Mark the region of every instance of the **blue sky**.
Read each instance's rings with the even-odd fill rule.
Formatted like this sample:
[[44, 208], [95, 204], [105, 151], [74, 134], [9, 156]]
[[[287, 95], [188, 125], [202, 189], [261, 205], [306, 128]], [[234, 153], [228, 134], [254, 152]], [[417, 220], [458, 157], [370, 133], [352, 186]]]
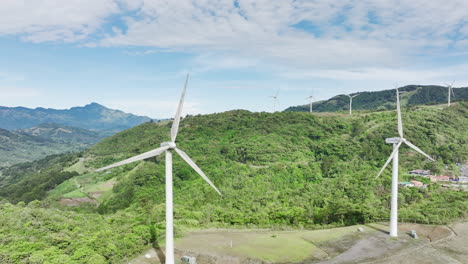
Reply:
[[70, 0], [65, 4], [60, 0], [3, 0], [0, 6], [0, 106], [14, 106], [64, 108], [96, 102], [125, 111], [157, 118], [165, 118], [173, 115], [186, 73], [191, 73], [185, 113], [191, 114], [219, 112], [234, 109], [247, 109], [253, 111], [272, 111], [272, 101], [268, 97], [280, 89], [279, 99], [282, 107], [307, 103], [306, 97], [312, 94], [319, 99], [326, 99], [337, 94], [361, 91], [390, 89], [396, 84], [443, 84], [455, 80], [455, 86], [468, 86], [468, 2], [459, 0], [431, 1], [363, 0], [323, 1], [301, 0], [266, 1], [262, 0], [215, 1], [211, 0], [174, 1], [156, 0]]

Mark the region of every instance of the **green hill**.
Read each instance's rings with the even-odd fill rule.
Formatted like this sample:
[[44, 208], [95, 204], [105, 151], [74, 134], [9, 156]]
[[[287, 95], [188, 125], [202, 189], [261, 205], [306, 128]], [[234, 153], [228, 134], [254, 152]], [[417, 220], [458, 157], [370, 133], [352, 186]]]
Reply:
[[[379, 178], [374, 178], [393, 148], [384, 142], [384, 138], [396, 136], [396, 112], [390, 111], [361, 113], [351, 116], [336, 114], [318, 114], [283, 112], [271, 114], [238, 110], [217, 114], [190, 116], [182, 120], [177, 145], [192, 157], [224, 195], [219, 196], [187, 165], [178, 157], [174, 157], [174, 192], [176, 233], [180, 235], [187, 229], [206, 227], [300, 227], [337, 226], [371, 222], [377, 219], [388, 218], [391, 174], [389, 169]], [[10, 238], [0, 243], [0, 260], [13, 260], [29, 261], [37, 259], [52, 261], [60, 256], [71, 263], [86, 263], [92, 259], [97, 263], [108, 263], [137, 253], [149, 243], [160, 242], [164, 233], [164, 156], [114, 169], [108, 172], [94, 173], [94, 169], [157, 147], [161, 142], [169, 140], [170, 122], [143, 124], [105, 139], [82, 153], [55, 157], [9, 168], [0, 177], [14, 179], [0, 188], [0, 197], [19, 205], [15, 206], [5, 202], [0, 207], [1, 232]], [[400, 158], [401, 178], [407, 180], [406, 171], [419, 168], [429, 169], [439, 173], [448, 169], [456, 173], [455, 163], [468, 161], [468, 102], [459, 102], [451, 107], [417, 106], [403, 108], [406, 138], [437, 159], [435, 163], [429, 162], [409, 148], [402, 148]], [[445, 223], [468, 215], [468, 192], [443, 189], [434, 184], [425, 189], [405, 188], [400, 190], [400, 217], [424, 223]], [[78, 201], [93, 201], [77, 207], [67, 207]], [[35, 232], [34, 226], [45, 228], [48, 232]], [[9, 223], [6, 217], [16, 217], [17, 221]], [[93, 225], [102, 225], [102, 230], [94, 230]], [[34, 200], [42, 200], [26, 206], [20, 202], [29, 203]], [[23, 238], [29, 231], [30, 237], [27, 241]], [[57, 208], [62, 208], [64, 217]]]
[[[426, 105], [439, 104], [447, 104], [448, 91], [447, 87], [431, 85], [427, 86], [421, 85], [409, 85], [399, 88], [400, 92], [405, 92], [401, 96], [403, 106], [412, 106], [426, 104]], [[353, 110], [387, 110], [395, 108], [395, 89], [390, 89], [381, 91], [352, 93], [352, 95], [360, 94], [353, 99]], [[349, 110], [349, 98], [345, 95], [337, 95], [327, 100], [314, 102], [313, 107], [313, 112], [333, 112]], [[452, 96], [451, 102], [468, 100], [468, 88], [454, 88], [454, 96]], [[293, 106], [286, 109], [285, 111], [298, 112], [310, 112], [310, 104]]]

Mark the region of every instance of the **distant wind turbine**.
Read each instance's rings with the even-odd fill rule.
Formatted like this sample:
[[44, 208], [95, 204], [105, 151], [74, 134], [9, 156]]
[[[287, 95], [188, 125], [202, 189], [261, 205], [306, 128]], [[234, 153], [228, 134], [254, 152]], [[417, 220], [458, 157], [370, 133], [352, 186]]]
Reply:
[[275, 95], [271, 96], [270, 96], [273, 100], [273, 112], [277, 112], [276, 111], [277, 106], [279, 106], [279, 102], [278, 97], [280, 89], [278, 89]]
[[352, 115], [352, 102], [353, 98], [358, 96], [361, 94], [357, 94], [353, 96], [349, 95], [346, 96], [348, 96], [350, 101], [349, 104], [349, 114]]
[[215, 186], [203, 172], [185, 152], [177, 148], [175, 143], [178, 132], [182, 109], [189, 76], [187, 75], [184, 88], [180, 100], [172, 126], [170, 136], [171, 134], [171, 141], [167, 142], [161, 143], [161, 147], [113, 164], [96, 170], [97, 171], [101, 171], [138, 161], [157, 156], [165, 152], [166, 156], [166, 200], [166, 243], [165, 264], [174, 264], [174, 245], [173, 222], [173, 191], [172, 168], [172, 151], [174, 151], [198, 173], [215, 191], [221, 195], [220, 191]]
[[398, 219], [398, 173], [399, 153], [399, 149], [403, 142], [404, 143], [421, 154], [428, 158], [429, 160], [434, 161], [434, 159], [432, 158], [410, 142], [406, 140], [403, 136], [403, 127], [401, 115], [399, 95], [398, 88], [396, 88], [397, 104], [398, 131], [399, 137], [393, 138], [388, 138], [384, 141], [389, 144], [393, 144], [393, 151], [392, 153], [376, 177], [379, 177], [391, 161], [393, 160], [392, 171], [392, 178], [391, 201], [390, 233], [390, 237], [397, 237], [398, 235], [397, 227]]
[[307, 99], [311, 100], [310, 101], [310, 113], [314, 112], [313, 111], [313, 100], [315, 99], [312, 95], [306, 98]]
[[451, 95], [455, 96], [453, 90], [453, 86], [454, 82], [453, 80], [452, 84], [448, 85], [450, 84], [446, 84], [446, 85], [448, 89], [448, 106], [452, 105], [451, 104]]

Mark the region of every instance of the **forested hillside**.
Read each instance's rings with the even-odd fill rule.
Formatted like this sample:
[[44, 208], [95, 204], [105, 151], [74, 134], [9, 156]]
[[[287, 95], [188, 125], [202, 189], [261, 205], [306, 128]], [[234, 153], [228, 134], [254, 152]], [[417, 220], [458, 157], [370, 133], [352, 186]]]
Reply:
[[[447, 104], [448, 98], [448, 87], [431, 85], [427, 86], [421, 85], [407, 85], [409, 86], [400, 87], [399, 91], [404, 92], [401, 96], [401, 103], [405, 106], [410, 106], [426, 104], [428, 105], [435, 104]], [[353, 99], [353, 110], [385, 110], [394, 109], [396, 100], [394, 89], [380, 91], [352, 93], [352, 95], [359, 95]], [[318, 112], [333, 112], [349, 110], [349, 97], [345, 95], [338, 95], [324, 101], [318, 101], [313, 103], [313, 111]], [[468, 100], [468, 88], [454, 88], [454, 95], [452, 95], [451, 101], [459, 101]], [[300, 112], [310, 112], [310, 104], [306, 104], [287, 108], [285, 111]]]
[[[272, 114], [238, 110], [217, 114], [190, 116], [182, 120], [177, 145], [191, 156], [224, 195], [220, 196], [178, 157], [174, 156], [174, 192], [176, 233], [180, 236], [186, 229], [206, 227], [299, 227], [336, 226], [370, 222], [389, 217], [389, 206], [391, 174], [389, 169], [379, 178], [375, 176], [391, 152], [392, 146], [384, 143], [385, 138], [397, 136], [395, 110], [351, 115], [280, 112]], [[168, 141], [171, 122], [144, 124], [109, 137], [82, 153], [58, 157], [11, 168], [0, 177], [10, 177], [10, 181], [0, 189], [0, 194], [5, 200], [0, 207], [1, 234], [0, 239], [0, 259], [5, 263], [20, 261], [42, 264], [38, 260], [65, 263], [107, 263], [133, 255], [150, 243], [156, 244], [163, 240], [164, 216], [164, 156], [116, 168], [108, 172], [96, 173], [94, 169], [157, 147], [161, 142]], [[418, 106], [403, 108], [404, 136], [438, 161], [430, 162], [407, 147], [401, 148], [400, 165], [401, 179], [407, 179], [406, 171], [419, 168], [430, 169], [436, 173], [458, 173], [454, 163], [468, 161], [468, 102], [460, 102], [450, 107]], [[445, 223], [468, 215], [468, 192], [443, 189], [434, 184], [425, 189], [407, 188], [400, 190], [400, 217], [426, 223]], [[76, 207], [66, 207], [67, 202], [85, 199], [95, 201]], [[45, 232], [35, 232], [33, 226], [38, 226]], [[16, 217], [17, 221], [10, 223], [7, 217]], [[93, 229], [95, 225], [102, 225], [102, 229]], [[7, 201], [20, 204], [11, 206]]]
[[57, 154], [69, 152], [81, 151], [103, 139], [106, 135], [84, 129], [49, 123], [50, 124], [41, 124], [37, 126], [26, 129], [22, 129], [10, 131], [0, 128], [0, 170], [15, 164], [27, 162], [47, 157], [47, 156]]

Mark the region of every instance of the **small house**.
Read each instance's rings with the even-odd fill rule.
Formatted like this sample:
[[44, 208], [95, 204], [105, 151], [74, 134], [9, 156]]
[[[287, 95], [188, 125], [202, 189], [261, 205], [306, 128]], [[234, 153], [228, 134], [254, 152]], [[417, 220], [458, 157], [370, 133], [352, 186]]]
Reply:
[[428, 175], [427, 177], [429, 178], [431, 182], [437, 182], [437, 176], [433, 175]]
[[448, 176], [440, 175], [442, 176], [436, 176], [436, 180], [439, 181], [450, 181], [450, 177]]
[[410, 181], [410, 182], [414, 184], [415, 187], [423, 187], [424, 185], [425, 184], [419, 181], [414, 180]]
[[402, 181], [401, 183], [400, 181], [398, 185], [402, 187], [413, 187], [415, 186], [414, 183], [406, 181]]

